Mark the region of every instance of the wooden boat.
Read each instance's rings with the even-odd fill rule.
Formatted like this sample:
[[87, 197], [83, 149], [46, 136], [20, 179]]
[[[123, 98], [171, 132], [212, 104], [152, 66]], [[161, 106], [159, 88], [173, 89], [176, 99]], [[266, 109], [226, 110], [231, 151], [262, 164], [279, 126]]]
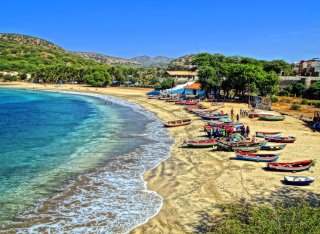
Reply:
[[172, 98], [170, 97], [161, 97], [158, 99], [163, 100], [170, 100]]
[[176, 102], [180, 100], [178, 99], [168, 99], [164, 101], [168, 102]]
[[264, 154], [256, 153], [240, 152], [236, 152], [236, 158], [242, 160], [252, 161], [261, 162], [273, 162], [277, 161], [279, 157], [282, 154]]
[[248, 117], [251, 118], [266, 116], [274, 116], [275, 114], [274, 112], [264, 111], [258, 110], [253, 111], [248, 113]]
[[190, 101], [183, 100], [175, 102], [175, 104], [180, 105], [198, 105], [198, 102], [196, 101]]
[[202, 119], [207, 120], [218, 120], [224, 118], [228, 118], [228, 114], [201, 114], [199, 115]]
[[260, 143], [256, 142], [229, 142], [224, 140], [220, 140], [218, 141], [217, 142], [217, 150], [233, 151], [250, 152], [257, 152], [260, 148]]
[[260, 115], [259, 120], [268, 121], [283, 121], [285, 118], [285, 116], [261, 116]]
[[200, 110], [207, 109], [207, 108], [200, 104], [196, 105], [192, 105], [186, 106], [184, 107], [186, 111], [187, 110], [188, 112], [192, 112], [194, 110]]
[[267, 163], [267, 169], [271, 170], [282, 171], [288, 171], [292, 172], [308, 170], [314, 163], [314, 161], [312, 160], [302, 160], [304, 161], [290, 162], [284, 162], [280, 163], [276, 162], [271, 162]]
[[263, 150], [271, 151], [282, 150], [284, 147], [285, 149], [286, 144], [274, 145], [270, 145], [262, 144], [260, 149]]
[[269, 141], [267, 142], [283, 143], [294, 143], [296, 139], [296, 137], [290, 136], [286, 137], [265, 137], [265, 140]]
[[315, 181], [315, 179], [314, 177], [306, 176], [284, 176], [284, 183], [291, 185], [304, 186], [309, 185]]
[[214, 139], [209, 139], [193, 140], [187, 140], [183, 143], [188, 147], [199, 148], [203, 148], [214, 147], [212, 146], [216, 145], [218, 139], [216, 138]]
[[166, 127], [175, 127], [180, 126], [187, 125], [191, 123], [191, 119], [180, 119], [182, 120], [178, 120], [168, 121], [162, 124]]
[[160, 97], [157, 95], [148, 95], [148, 97], [147, 95], [148, 99], [158, 99]]
[[263, 132], [259, 131], [261, 132], [256, 132], [256, 137], [263, 137], [261, 138], [270, 137], [279, 137], [281, 136], [281, 132]]

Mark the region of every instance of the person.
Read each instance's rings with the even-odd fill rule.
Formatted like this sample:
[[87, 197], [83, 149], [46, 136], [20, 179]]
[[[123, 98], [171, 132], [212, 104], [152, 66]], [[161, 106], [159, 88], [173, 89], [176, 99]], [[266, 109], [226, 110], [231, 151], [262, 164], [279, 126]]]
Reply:
[[236, 115], [237, 122], [239, 122], [239, 118], [240, 118], [239, 114]]
[[242, 109], [240, 109], [240, 116], [242, 116]]
[[224, 115], [224, 111], [222, 110], [221, 109], [221, 114]]
[[245, 127], [243, 126], [241, 126], [241, 135], [244, 136], [245, 136]]
[[232, 112], [231, 117], [232, 122], [234, 122], [234, 114]]
[[235, 114], [234, 113], [234, 109], [232, 107], [231, 111], [231, 115]]
[[246, 129], [246, 133], [248, 137], [250, 135], [250, 131], [249, 124]]

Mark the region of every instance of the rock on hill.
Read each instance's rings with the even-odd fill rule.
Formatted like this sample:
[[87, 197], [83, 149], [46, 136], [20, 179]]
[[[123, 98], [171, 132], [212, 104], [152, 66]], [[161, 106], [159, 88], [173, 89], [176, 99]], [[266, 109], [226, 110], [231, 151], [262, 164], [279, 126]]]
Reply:
[[164, 66], [170, 63], [170, 62], [174, 59], [166, 57], [163, 56], [159, 56], [152, 58], [148, 56], [144, 55], [145, 56], [138, 56], [131, 59], [132, 60], [137, 62], [145, 66]]
[[118, 65], [116, 64], [125, 65], [140, 65], [137, 61], [133, 61], [128, 59], [116, 57], [108, 56], [103, 54], [91, 52], [70, 52], [77, 56], [83, 58], [102, 63], [106, 63], [112, 65]]
[[3, 39], [9, 41], [13, 41], [26, 45], [44, 47], [42, 48], [49, 49], [62, 50], [64, 49], [58, 46], [53, 43], [46, 40], [35, 37], [20, 34], [8, 33], [0, 33], [0, 39]]

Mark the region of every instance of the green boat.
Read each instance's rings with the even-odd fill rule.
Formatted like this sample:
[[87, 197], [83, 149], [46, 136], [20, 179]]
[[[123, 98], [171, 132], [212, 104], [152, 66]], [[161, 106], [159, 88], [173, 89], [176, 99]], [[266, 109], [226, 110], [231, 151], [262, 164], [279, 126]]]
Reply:
[[260, 115], [259, 120], [266, 121], [283, 121], [285, 118], [285, 116], [261, 116]]

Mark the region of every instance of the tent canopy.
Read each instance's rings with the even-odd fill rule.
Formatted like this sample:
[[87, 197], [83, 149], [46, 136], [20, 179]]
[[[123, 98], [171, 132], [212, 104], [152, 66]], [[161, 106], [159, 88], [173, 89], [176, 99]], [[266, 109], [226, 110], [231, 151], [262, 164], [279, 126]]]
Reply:
[[194, 83], [190, 85], [188, 85], [184, 88], [186, 89], [190, 89], [201, 90], [201, 84], [199, 83]]

